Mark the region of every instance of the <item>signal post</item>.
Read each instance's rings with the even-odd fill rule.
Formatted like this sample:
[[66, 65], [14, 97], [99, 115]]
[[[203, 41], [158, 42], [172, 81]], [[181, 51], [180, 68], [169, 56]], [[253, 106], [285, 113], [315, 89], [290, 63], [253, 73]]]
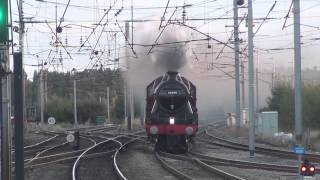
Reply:
[[10, 92], [10, 85], [11, 87], [10, 79], [8, 75], [9, 71], [9, 25], [8, 20], [9, 22], [8, 14], [9, 16], [8, 7], [9, 5], [8, 0], [0, 0], [0, 128], [0, 171], [0, 179], [11, 180], [11, 149], [10, 118], [11, 117], [10, 112], [11, 99]]

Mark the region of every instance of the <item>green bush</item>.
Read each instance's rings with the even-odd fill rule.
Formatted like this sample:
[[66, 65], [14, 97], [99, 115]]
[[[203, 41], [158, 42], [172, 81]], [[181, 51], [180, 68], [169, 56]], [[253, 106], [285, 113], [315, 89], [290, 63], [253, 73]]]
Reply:
[[57, 123], [64, 122], [73, 122], [73, 104], [72, 100], [56, 96], [52, 96], [49, 100], [48, 98], [46, 117], [47, 117], [51, 116], [56, 118]]
[[[280, 129], [286, 131], [290, 131], [294, 130], [294, 90], [289, 83], [282, 82], [278, 82], [272, 91], [271, 96], [267, 100], [268, 107], [264, 108], [264, 110], [278, 111], [279, 115], [279, 125]], [[304, 127], [316, 128], [320, 127], [320, 85], [304, 85], [302, 89], [303, 89], [302, 99], [303, 101], [303, 123]]]
[[[107, 116], [107, 105], [106, 101], [107, 97], [107, 87], [110, 87], [110, 106], [111, 120], [116, 123], [122, 123], [124, 117], [123, 114], [124, 105], [123, 98], [123, 84], [122, 73], [120, 70], [108, 69], [89, 70], [79, 71], [77, 74], [77, 114], [79, 124], [89, 121], [94, 123], [96, 116]], [[46, 120], [50, 116], [55, 117], [58, 123], [61, 122], [68, 122], [73, 123], [74, 119], [73, 106], [73, 77], [70, 72], [65, 73], [61, 72], [47, 72], [47, 97], [48, 97], [45, 116]], [[27, 80], [26, 83], [26, 104], [29, 106], [35, 106], [37, 109], [36, 119], [40, 121], [40, 115], [39, 76], [40, 78], [39, 72], [34, 72], [33, 81]]]

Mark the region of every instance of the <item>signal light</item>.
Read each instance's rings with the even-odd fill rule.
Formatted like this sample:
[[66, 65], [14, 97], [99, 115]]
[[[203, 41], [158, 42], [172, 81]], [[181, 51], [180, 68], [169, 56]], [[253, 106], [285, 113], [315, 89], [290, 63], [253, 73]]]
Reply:
[[312, 172], [316, 171], [315, 170], [315, 167], [311, 166], [309, 170]]
[[8, 0], [0, 0], [0, 43], [6, 43], [8, 40]]
[[300, 173], [302, 176], [314, 176], [315, 174], [315, 170], [316, 170], [314, 165], [310, 164], [308, 160], [303, 160], [305, 161], [301, 164]]

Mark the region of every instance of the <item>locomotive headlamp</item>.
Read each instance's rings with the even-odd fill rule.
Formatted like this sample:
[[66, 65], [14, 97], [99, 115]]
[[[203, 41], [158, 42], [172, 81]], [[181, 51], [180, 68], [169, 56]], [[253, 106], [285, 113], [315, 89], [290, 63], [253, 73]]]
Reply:
[[185, 130], [186, 134], [188, 135], [192, 135], [193, 131], [193, 128], [191, 127], [187, 127]]
[[150, 129], [150, 133], [154, 135], [156, 135], [158, 132], [158, 128], [156, 126], [152, 126]]
[[175, 121], [174, 117], [170, 117], [169, 121], [170, 125], [172, 125], [176, 122]]

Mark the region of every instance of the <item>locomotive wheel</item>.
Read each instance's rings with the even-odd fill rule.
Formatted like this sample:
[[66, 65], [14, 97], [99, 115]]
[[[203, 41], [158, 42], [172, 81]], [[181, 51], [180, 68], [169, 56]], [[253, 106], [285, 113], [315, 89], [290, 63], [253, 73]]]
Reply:
[[185, 140], [182, 144], [184, 145], [182, 145], [183, 153], [188, 153], [189, 151], [189, 142], [188, 144]]
[[156, 143], [154, 146], [154, 151], [159, 151], [160, 150], [160, 146], [159, 143]]

